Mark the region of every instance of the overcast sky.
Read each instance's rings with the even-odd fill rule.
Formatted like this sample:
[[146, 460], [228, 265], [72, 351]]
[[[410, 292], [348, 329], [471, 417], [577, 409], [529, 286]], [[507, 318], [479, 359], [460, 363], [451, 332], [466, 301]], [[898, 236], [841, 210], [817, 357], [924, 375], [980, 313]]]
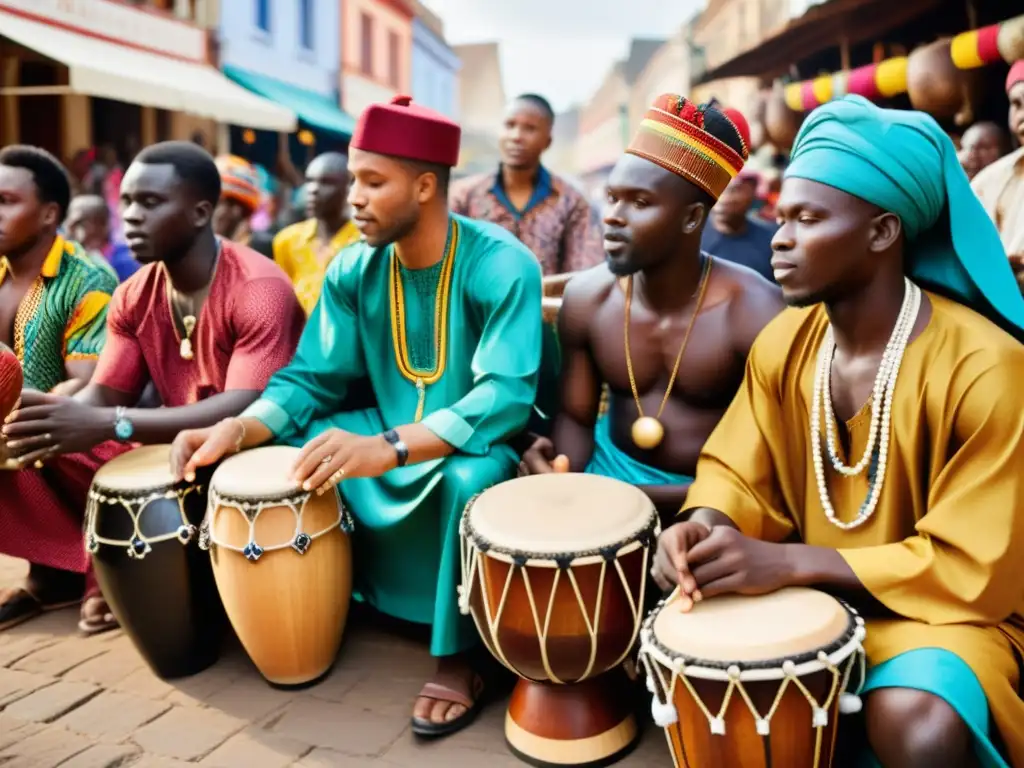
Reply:
[[557, 110], [563, 110], [575, 103], [585, 102], [599, 85], [611, 64], [626, 54], [630, 37], [667, 38], [703, 4], [703, 0], [536, 0], [424, 0], [426, 4], [443, 18], [447, 40], [452, 44], [494, 41], [501, 42], [505, 87], [509, 96], [522, 92], [535, 91], [547, 96]]

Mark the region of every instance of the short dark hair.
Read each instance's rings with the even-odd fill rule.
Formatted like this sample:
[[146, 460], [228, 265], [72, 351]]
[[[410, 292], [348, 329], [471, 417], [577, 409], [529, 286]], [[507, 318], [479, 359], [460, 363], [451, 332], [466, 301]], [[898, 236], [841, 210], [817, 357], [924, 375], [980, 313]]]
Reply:
[[436, 176], [439, 194], [447, 197], [451, 176], [451, 168], [445, 165], [413, 160], [406, 160], [406, 164], [417, 176], [426, 173], [432, 173]]
[[549, 101], [538, 94], [532, 93], [525, 93], [516, 97], [515, 101], [523, 101], [531, 104], [540, 110], [553, 126], [555, 119], [555, 113]]
[[192, 188], [201, 199], [214, 205], [218, 203], [221, 193], [221, 178], [213, 158], [205, 149], [191, 142], [179, 141], [168, 141], [152, 145], [142, 150], [136, 157], [134, 162], [153, 165], [171, 165], [180, 179]]
[[66, 216], [71, 197], [71, 183], [69, 175], [61, 162], [50, 153], [39, 147], [23, 145], [12, 145], [0, 150], [0, 165], [25, 169], [32, 174], [39, 200], [44, 203], [58, 205], [59, 221], [63, 221]]

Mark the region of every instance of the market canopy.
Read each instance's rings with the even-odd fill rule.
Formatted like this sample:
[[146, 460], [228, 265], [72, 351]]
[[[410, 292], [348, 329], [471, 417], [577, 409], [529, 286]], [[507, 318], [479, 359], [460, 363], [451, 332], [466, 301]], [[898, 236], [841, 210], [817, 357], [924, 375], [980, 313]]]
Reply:
[[192, 114], [202, 117], [258, 129], [292, 132], [297, 126], [296, 114], [293, 110], [256, 95], [232, 82], [212, 66], [186, 61], [111, 43], [0, 11], [0, 35], [68, 67], [70, 80], [67, 86], [7, 89], [8, 93], [54, 92], [62, 88], [69, 92]]
[[300, 88], [273, 78], [235, 67], [225, 65], [224, 72], [230, 79], [249, 90], [295, 112], [300, 120], [312, 127], [338, 135], [349, 140], [355, 127], [355, 120], [341, 109], [333, 98], [314, 91]]

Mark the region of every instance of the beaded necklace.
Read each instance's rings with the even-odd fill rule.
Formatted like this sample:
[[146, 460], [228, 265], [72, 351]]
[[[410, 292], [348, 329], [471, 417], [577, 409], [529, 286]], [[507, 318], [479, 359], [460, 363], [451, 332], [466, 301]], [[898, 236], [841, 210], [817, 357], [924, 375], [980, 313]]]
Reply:
[[393, 245], [390, 249], [389, 284], [389, 298], [393, 344], [397, 366], [402, 376], [414, 384], [418, 395], [415, 422], [422, 421], [425, 404], [426, 387], [439, 381], [445, 371], [447, 354], [450, 291], [455, 255], [458, 247], [459, 227], [455, 220], [451, 218], [442, 266], [435, 295], [435, 309], [433, 326], [435, 355], [433, 368], [429, 370], [415, 369], [411, 362], [408, 348], [404, 293], [399, 262]]
[[[891, 410], [897, 376], [921, 306], [921, 289], [905, 277], [905, 293], [899, 315], [883, 354], [875, 380], [871, 398], [872, 407], [868, 441], [862, 458], [853, 466], [844, 465], [838, 453], [836, 433], [837, 429], [831, 394], [831, 372], [836, 346], [832, 326], [827, 329], [819, 353], [814, 383], [810, 432], [813, 462], [820, 500], [828, 520], [840, 529], [852, 530], [866, 523], [872, 516], [879, 500], [884, 479], [891, 436]], [[831, 503], [824, 468], [823, 441], [826, 445], [832, 467], [843, 476], [854, 477], [869, 469], [869, 490], [856, 518], [848, 522], [839, 519]], [[824, 412], [826, 434], [822, 435], [821, 419]]]

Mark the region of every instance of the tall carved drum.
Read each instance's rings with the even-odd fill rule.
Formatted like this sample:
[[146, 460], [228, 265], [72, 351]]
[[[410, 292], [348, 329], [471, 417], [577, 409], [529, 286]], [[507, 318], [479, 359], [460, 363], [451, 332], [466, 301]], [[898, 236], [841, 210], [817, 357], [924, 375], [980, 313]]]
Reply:
[[85, 527], [87, 549], [91, 553], [97, 581], [113, 613], [145, 660], [158, 676], [168, 679], [194, 674], [211, 665], [218, 658], [226, 623], [207, 555], [197, 547], [196, 532], [205, 512], [207, 484], [211, 471], [198, 471], [196, 483], [175, 483], [170, 470], [168, 444], [141, 447], [115, 457], [97, 471], [89, 493]]
[[860, 699], [847, 690], [864, 682], [864, 622], [856, 613], [826, 593], [804, 588], [788, 588], [766, 596], [718, 596], [696, 604], [690, 612], [682, 613], [675, 595], [660, 604], [644, 623], [640, 657], [653, 698], [652, 713], [655, 723], [664, 728], [675, 768], [829, 768], [833, 763], [839, 711], [859, 711]]
[[254, 664], [270, 683], [281, 686], [300, 686], [316, 682], [329, 671], [337, 655], [345, 627], [352, 592], [351, 521], [336, 491], [319, 496], [304, 491], [287, 477], [300, 449], [280, 446], [259, 448], [227, 458], [212, 476], [208, 516], [203, 525], [202, 545], [210, 549], [214, 575], [231, 624]]
[[471, 614], [491, 654], [520, 677], [506, 715], [505, 735], [511, 750], [528, 762], [544, 766], [608, 765], [630, 750], [638, 737], [628, 682], [619, 669], [634, 647], [641, 624], [652, 546], [660, 531], [657, 512], [647, 496], [636, 487], [609, 478], [578, 474], [552, 474], [515, 479], [495, 486], [469, 502], [462, 521], [462, 610]]

